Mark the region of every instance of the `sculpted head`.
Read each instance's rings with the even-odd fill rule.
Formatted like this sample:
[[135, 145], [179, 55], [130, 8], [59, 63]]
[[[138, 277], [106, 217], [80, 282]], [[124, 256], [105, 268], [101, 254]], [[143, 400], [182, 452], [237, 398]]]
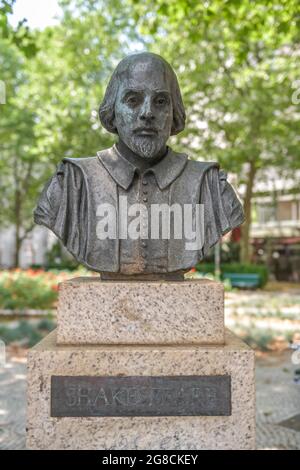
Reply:
[[125, 57], [118, 65], [112, 75], [99, 111], [100, 120], [103, 126], [110, 132], [117, 134], [122, 141], [136, 154], [145, 159], [155, 158], [164, 147], [170, 135], [176, 135], [184, 129], [185, 123], [185, 112], [176, 75], [170, 65], [158, 55], [144, 52]]

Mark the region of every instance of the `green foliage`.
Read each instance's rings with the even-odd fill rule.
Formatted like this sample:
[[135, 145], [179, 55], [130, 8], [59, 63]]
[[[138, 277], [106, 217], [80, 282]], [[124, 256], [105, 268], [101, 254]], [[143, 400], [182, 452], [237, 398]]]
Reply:
[[[295, 0], [287, 0], [279, 3], [260, 1], [250, 3], [244, 0], [239, 2], [214, 0], [207, 2], [199, 2], [195, 0], [173, 0], [166, 2], [162, 0], [147, 0], [143, 2], [132, 1], [138, 25], [143, 33], [152, 36], [149, 46], [152, 50], [162, 53], [172, 64], [178, 72], [189, 114], [185, 137], [195, 158], [218, 159], [224, 167], [238, 173], [247, 162], [253, 161], [257, 169], [275, 165], [293, 168], [300, 165], [300, 152], [298, 144], [299, 122], [297, 105], [292, 104], [293, 83], [298, 77], [298, 63], [297, 54], [300, 35], [300, 3]], [[248, 177], [244, 170], [240, 180]]]
[[[227, 242], [223, 242], [220, 244], [221, 254], [221, 259], [223, 263], [227, 263], [238, 262], [240, 261], [240, 246], [238, 242], [226, 241]], [[210, 249], [204, 260], [205, 263], [214, 263], [215, 253], [214, 247]]]
[[2, 197], [2, 205], [0, 215], [0, 222], [2, 226], [9, 224], [18, 224], [23, 220], [23, 230], [29, 230], [32, 225], [31, 215], [33, 199], [37, 195], [37, 190], [40, 186], [40, 177], [43, 177], [44, 172], [35, 154], [33, 144], [35, 137], [34, 129], [35, 123], [35, 113], [25, 104], [26, 100], [21, 91], [28, 78], [25, 70], [24, 59], [18, 49], [7, 40], [0, 41], [0, 52], [1, 80], [6, 84], [6, 104], [1, 105], [0, 124], [0, 189]]
[[272, 341], [274, 337], [274, 333], [270, 331], [253, 330], [253, 331], [247, 333], [243, 338], [246, 343], [252, 348], [258, 349], [262, 351], [268, 351], [269, 347], [269, 345]]
[[29, 275], [28, 272], [12, 273], [8, 273], [2, 274], [0, 278], [0, 308], [5, 309], [43, 309], [52, 308], [57, 298], [57, 292], [55, 287], [42, 276], [34, 275]]
[[1, 35], [6, 38], [9, 34], [9, 30], [8, 15], [13, 13], [13, 5], [15, 2], [15, 0], [0, 0], [0, 29]]
[[37, 326], [39, 330], [43, 331], [48, 332], [54, 329], [55, 328], [55, 324], [51, 318], [49, 317], [50, 318], [45, 318], [41, 320], [40, 321]]
[[81, 267], [77, 271], [71, 270], [62, 271], [60, 270], [52, 270], [46, 271], [41, 269], [15, 270], [7, 270], [0, 271], [0, 309], [12, 309], [23, 310], [30, 309], [45, 310], [54, 308], [57, 298], [58, 284], [71, 278], [78, 277], [92, 276], [91, 272]]
[[85, 8], [82, 16], [74, 13], [74, 2], [64, 1], [64, 15], [60, 25], [34, 32], [36, 54], [26, 58], [10, 35], [0, 40], [0, 61], [1, 73], [0, 78], [6, 85], [7, 103], [0, 108], [0, 190], [3, 198], [0, 226], [12, 225], [16, 227], [16, 254], [15, 265], [19, 266], [18, 254], [21, 243], [33, 227], [32, 213], [39, 194], [46, 181], [53, 173], [57, 164], [65, 157], [72, 156], [80, 157], [95, 155], [98, 150], [110, 146], [112, 142], [112, 136], [100, 128], [97, 111], [104, 94], [105, 86], [109, 76], [118, 60], [129, 51], [129, 43], [138, 39], [128, 13], [128, 6], [121, 1], [113, 2], [101, 2], [101, 9], [86, 8], [83, 2], [78, 2], [77, 14], [81, 8]]
[[271, 1], [259, 0], [254, 2], [229, 0], [213, 0], [202, 2], [195, 0], [146, 0], [142, 2], [131, 0], [138, 27], [143, 34], [150, 36], [149, 47], [152, 51], [160, 53], [173, 65], [178, 74], [188, 112], [186, 132], [173, 140], [194, 158], [203, 160], [218, 160], [225, 169], [239, 175], [239, 183], [246, 184], [243, 198], [246, 220], [243, 227], [241, 258], [244, 262], [250, 260], [249, 235], [252, 212], [251, 207], [254, 185], [258, 178], [267, 179], [269, 167], [276, 167], [278, 172], [293, 175], [294, 168], [300, 168], [300, 156], [299, 137], [300, 127], [298, 103], [292, 98], [299, 75], [300, 4], [298, 0]]
[[0, 324], [0, 337], [6, 344], [15, 343], [19, 343], [23, 346], [32, 347], [38, 342], [47, 334], [55, 328], [55, 324], [51, 319], [41, 320], [38, 324], [31, 322], [27, 320], [21, 320], [16, 327], [11, 327], [4, 324]]
[[[268, 268], [263, 265], [246, 264], [238, 263], [232, 263], [228, 264], [223, 262], [221, 265], [221, 278], [223, 273], [227, 273], [250, 274], [258, 274], [260, 277], [260, 287], [264, 287], [268, 280]], [[196, 267], [197, 271], [206, 274], [214, 274], [214, 263], [199, 263]]]
[[[265, 352], [270, 351], [275, 349], [274, 344], [278, 339], [283, 340], [288, 343], [292, 341], [293, 333], [289, 332], [283, 332], [279, 333], [270, 329], [266, 329], [254, 328], [252, 325], [251, 329], [246, 330], [242, 335], [243, 339], [251, 348], [259, 350]], [[239, 328], [239, 335], [241, 335], [241, 332]]]
[[39, 52], [30, 64], [29, 71], [30, 81], [27, 88], [27, 98], [36, 114], [36, 124], [35, 129], [38, 139], [36, 143], [37, 153], [44, 163], [51, 162], [56, 164], [64, 157], [81, 157], [95, 155], [99, 149], [111, 146], [114, 137], [101, 127], [98, 117], [98, 108], [103, 97], [108, 79], [116, 64], [130, 50], [130, 43], [138, 40], [134, 25], [131, 23], [127, 3], [120, 0], [114, 1], [98, 1], [98, 8], [93, 7], [93, 2], [63, 1], [64, 14], [60, 25], [42, 31], [37, 39]]
[[20, 244], [32, 226], [32, 211], [41, 188], [63, 157], [94, 155], [97, 150], [111, 145], [113, 137], [100, 127], [97, 112], [109, 76], [116, 64], [125, 54], [142, 48], [162, 54], [177, 71], [188, 115], [186, 131], [170, 141], [193, 158], [219, 161], [224, 168], [239, 175], [239, 183], [245, 183], [244, 207], [246, 212], [243, 239], [247, 245], [254, 184], [258, 176], [265, 179], [271, 166], [292, 175], [295, 168], [300, 168], [300, 154], [299, 137], [300, 130], [299, 107], [292, 99], [299, 73], [300, 7], [299, 0], [265, 1], [210, 0], [206, 2], [195, 0], [61, 0], [64, 16], [59, 24], [41, 31], [29, 31], [24, 22], [14, 32], [6, 20], [13, 7], [14, 0], [0, 0], [0, 79], [5, 82], [7, 89], [7, 103], [0, 107], [0, 190], [3, 197], [0, 225], [14, 224], [16, 228], [16, 241]]
[[78, 263], [73, 256], [68, 253], [63, 247], [60, 241], [57, 241], [48, 252], [47, 255], [46, 268], [47, 270], [52, 269], [74, 270], [78, 267]]
[[35, 41], [35, 37], [26, 24], [26, 19], [21, 20], [15, 30], [9, 25], [8, 19], [8, 15], [13, 13], [13, 7], [15, 3], [15, 0], [0, 0], [0, 37], [8, 39], [11, 43], [15, 44], [18, 48], [27, 58], [31, 58], [35, 55], [37, 51], [37, 47]]

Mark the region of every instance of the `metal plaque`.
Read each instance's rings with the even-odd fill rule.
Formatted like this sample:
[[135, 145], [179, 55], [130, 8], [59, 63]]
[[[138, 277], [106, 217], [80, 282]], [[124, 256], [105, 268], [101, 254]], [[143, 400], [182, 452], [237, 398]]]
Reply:
[[51, 376], [51, 417], [94, 417], [143, 416], [227, 416], [231, 414], [231, 378], [228, 374], [220, 376], [89, 376]]

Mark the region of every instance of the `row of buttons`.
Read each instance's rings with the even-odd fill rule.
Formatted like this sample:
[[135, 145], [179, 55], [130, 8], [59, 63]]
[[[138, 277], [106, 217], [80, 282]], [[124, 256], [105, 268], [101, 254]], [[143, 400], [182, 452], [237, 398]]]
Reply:
[[[144, 196], [143, 198], [143, 202], [148, 202], [148, 199], [146, 195], [148, 194], [147, 188], [144, 188], [143, 191]], [[145, 178], [142, 181], [142, 183], [145, 187], [148, 183], [148, 182]]]
[[[148, 190], [145, 186], [149, 185], [147, 179], [143, 178], [142, 183], [144, 187], [143, 190], [144, 197], [143, 198], [143, 202], [148, 202], [148, 196], [147, 198]], [[147, 256], [147, 255], [146, 251], [142, 251], [141, 255], [144, 260]], [[147, 244], [144, 240], [143, 242], [142, 240], [141, 245], [143, 248], [147, 248]], [[147, 228], [148, 224], [149, 223], [145, 222], [142, 224], [144, 228]]]

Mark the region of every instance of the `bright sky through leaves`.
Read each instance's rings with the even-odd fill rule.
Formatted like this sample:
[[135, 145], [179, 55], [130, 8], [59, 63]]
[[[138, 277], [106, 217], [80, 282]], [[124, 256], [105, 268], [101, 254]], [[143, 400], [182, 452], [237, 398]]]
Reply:
[[42, 29], [49, 25], [56, 24], [55, 16], [58, 16], [60, 14], [61, 10], [58, 4], [58, 0], [17, 0], [13, 8], [14, 12], [10, 18], [10, 22], [15, 28], [20, 20], [21, 21], [25, 18], [27, 19], [27, 23], [30, 28], [35, 28]]

